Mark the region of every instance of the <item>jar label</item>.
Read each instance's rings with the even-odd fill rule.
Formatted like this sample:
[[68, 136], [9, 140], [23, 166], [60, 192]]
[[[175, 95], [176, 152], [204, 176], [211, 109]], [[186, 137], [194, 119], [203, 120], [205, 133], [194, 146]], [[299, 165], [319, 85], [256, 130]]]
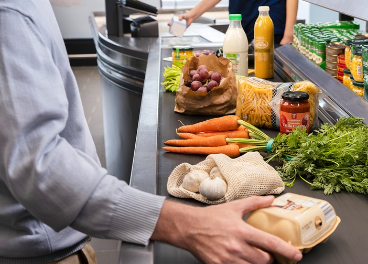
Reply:
[[309, 112], [297, 113], [291, 113], [283, 111], [280, 111], [280, 133], [288, 134], [297, 127], [301, 127], [302, 129], [306, 129], [307, 133], [309, 132], [310, 115]]

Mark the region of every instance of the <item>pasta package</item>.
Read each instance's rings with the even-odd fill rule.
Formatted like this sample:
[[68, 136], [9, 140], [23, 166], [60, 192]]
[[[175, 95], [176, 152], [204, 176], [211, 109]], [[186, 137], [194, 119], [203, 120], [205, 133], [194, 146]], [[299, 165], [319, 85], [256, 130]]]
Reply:
[[317, 116], [318, 112], [318, 97], [321, 92], [320, 88], [319, 88], [310, 81], [306, 81], [291, 83], [272, 82], [255, 77], [243, 77], [238, 79], [238, 94], [236, 111], [236, 115], [245, 121], [258, 127], [263, 127], [273, 129], [279, 129], [280, 125], [280, 120], [279, 116], [281, 96], [284, 92], [292, 90], [295, 91], [302, 91], [307, 92], [310, 96], [309, 100], [311, 108], [310, 113], [311, 117], [310, 122], [313, 128], [318, 120]]

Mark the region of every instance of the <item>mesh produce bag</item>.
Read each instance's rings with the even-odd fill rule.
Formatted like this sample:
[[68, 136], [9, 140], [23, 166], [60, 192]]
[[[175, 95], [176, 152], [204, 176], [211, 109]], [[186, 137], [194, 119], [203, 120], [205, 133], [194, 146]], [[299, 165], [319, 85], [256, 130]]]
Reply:
[[[281, 193], [285, 188], [284, 184], [276, 170], [264, 161], [259, 152], [249, 152], [237, 158], [233, 159], [223, 154], [214, 154], [210, 155], [203, 161], [195, 165], [184, 163], [180, 164], [173, 170], [168, 179], [167, 188], [169, 193], [174, 196], [180, 198], [191, 198], [207, 204], [217, 204], [256, 195], [277, 194]], [[187, 190], [182, 187], [183, 179], [188, 172], [192, 170], [203, 170], [210, 174], [211, 168], [218, 166], [227, 184], [227, 192], [223, 198], [216, 200], [209, 200], [199, 193], [195, 193]]]

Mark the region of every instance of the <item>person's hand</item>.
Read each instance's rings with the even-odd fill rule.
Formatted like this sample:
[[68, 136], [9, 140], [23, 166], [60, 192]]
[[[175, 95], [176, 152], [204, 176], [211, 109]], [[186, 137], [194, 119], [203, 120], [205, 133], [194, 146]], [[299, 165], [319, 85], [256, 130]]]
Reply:
[[[256, 196], [219, 205], [205, 207], [201, 208], [186, 206], [182, 204], [166, 201], [162, 209], [159, 220], [152, 238], [167, 242], [190, 251], [195, 257], [207, 264], [218, 264], [222, 263], [241, 264], [266, 264], [274, 262], [271, 253], [276, 253], [294, 261], [298, 261], [303, 257], [298, 249], [279, 238], [255, 228], [245, 223], [241, 216], [256, 209], [269, 206], [275, 198], [271, 196], [261, 197]], [[167, 221], [163, 219], [170, 215], [171, 219]]]
[[194, 20], [194, 16], [192, 15], [190, 11], [184, 14], [179, 15], [178, 19], [181, 21], [181, 20], [185, 19], [187, 22], [187, 27], [189, 27]]
[[[185, 21], [186, 19], [187, 25], [188, 28], [195, 19], [193, 15], [192, 15], [190, 11], [189, 12], [179, 15], [178, 18], [180, 21], [184, 19]], [[171, 24], [171, 20], [169, 23], [168, 21], [168, 26], [172, 25]]]
[[293, 43], [293, 34], [284, 34], [282, 40], [280, 41], [280, 45], [288, 44], [289, 43]]

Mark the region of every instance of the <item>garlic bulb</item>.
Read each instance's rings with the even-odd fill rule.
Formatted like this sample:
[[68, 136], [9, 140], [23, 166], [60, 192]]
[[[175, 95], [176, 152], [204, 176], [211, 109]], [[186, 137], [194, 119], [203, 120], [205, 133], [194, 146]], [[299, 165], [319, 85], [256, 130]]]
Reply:
[[225, 179], [222, 174], [219, 168], [217, 167], [213, 167], [210, 172], [210, 178], [213, 174], [214, 177], [218, 177], [224, 180], [225, 180]]
[[186, 175], [185, 176], [183, 180], [182, 187], [188, 191], [197, 192], [199, 191], [199, 187], [201, 183], [204, 179], [209, 178], [209, 174], [205, 171], [201, 170], [192, 170]]
[[211, 174], [210, 177], [203, 180], [199, 187], [199, 190], [200, 194], [209, 200], [216, 200], [221, 198], [225, 196], [227, 189], [227, 185], [225, 181], [221, 178], [217, 177], [213, 174]]

